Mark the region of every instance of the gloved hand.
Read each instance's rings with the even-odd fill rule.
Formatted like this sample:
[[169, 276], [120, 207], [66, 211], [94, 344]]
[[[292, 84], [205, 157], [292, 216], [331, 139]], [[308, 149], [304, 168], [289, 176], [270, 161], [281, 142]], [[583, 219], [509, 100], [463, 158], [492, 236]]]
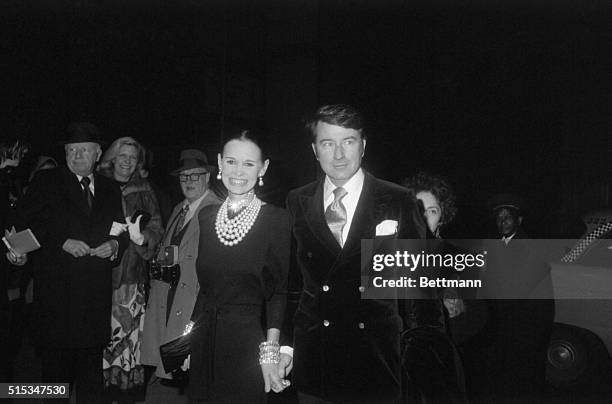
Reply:
[[126, 217], [126, 221], [131, 241], [138, 245], [143, 245], [144, 241], [144, 235], [140, 231], [140, 221], [143, 215], [139, 215], [132, 224], [130, 217]]

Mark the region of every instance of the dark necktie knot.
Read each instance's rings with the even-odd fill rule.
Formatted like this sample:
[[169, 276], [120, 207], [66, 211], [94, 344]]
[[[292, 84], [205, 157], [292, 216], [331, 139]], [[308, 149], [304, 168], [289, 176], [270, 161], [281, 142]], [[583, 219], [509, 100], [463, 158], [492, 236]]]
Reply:
[[89, 187], [91, 181], [90, 178], [85, 176], [84, 178], [83, 176], [80, 182], [84, 189], [90, 188]]

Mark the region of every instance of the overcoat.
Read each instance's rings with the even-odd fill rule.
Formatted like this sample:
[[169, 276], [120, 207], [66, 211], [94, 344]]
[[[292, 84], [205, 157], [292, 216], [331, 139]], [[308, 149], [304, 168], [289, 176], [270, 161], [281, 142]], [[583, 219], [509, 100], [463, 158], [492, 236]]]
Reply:
[[67, 239], [84, 240], [92, 249], [111, 239], [119, 241], [119, 257], [129, 242], [126, 236], [114, 237], [109, 235], [113, 222], [124, 223], [120, 189], [116, 183], [94, 172], [95, 194], [91, 211], [77, 177], [66, 166], [39, 172], [35, 177], [27, 192], [18, 204], [16, 220], [19, 228], [31, 228], [41, 245], [41, 249], [33, 254], [40, 254], [40, 264], [34, 267], [34, 315], [33, 326], [38, 344], [44, 347], [73, 348], [84, 348], [106, 345], [110, 337], [109, 314], [111, 310], [112, 287], [111, 282], [111, 268], [117, 264], [110, 260], [87, 255], [76, 258], [64, 251], [62, 246]]
[[[143, 364], [158, 366], [155, 374], [159, 377], [170, 378], [163, 370], [159, 350], [159, 346], [180, 336], [190, 320], [199, 289], [195, 264], [199, 253], [198, 248], [200, 231], [198, 217], [200, 210], [209, 205], [217, 205], [222, 202], [210, 189], [189, 222], [180, 243], [178, 256], [181, 273], [172, 304], [170, 315], [166, 324], [167, 302], [167, 297], [170, 285], [162, 281], [152, 280], [145, 320], [141, 353], [141, 360]], [[177, 218], [184, 203], [180, 202], [174, 209], [168, 222], [168, 226], [162, 242], [162, 246], [170, 245], [177, 223]]]

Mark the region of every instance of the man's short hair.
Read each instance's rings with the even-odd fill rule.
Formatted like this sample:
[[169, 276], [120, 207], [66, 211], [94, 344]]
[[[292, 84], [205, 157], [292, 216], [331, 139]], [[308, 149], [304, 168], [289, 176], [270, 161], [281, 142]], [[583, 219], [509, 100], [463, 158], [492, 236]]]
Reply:
[[332, 125], [334, 125], [349, 129], [353, 129], [359, 132], [363, 140], [366, 138], [366, 134], [364, 130], [364, 118], [360, 112], [352, 106], [345, 104], [333, 104], [331, 105], [325, 105], [319, 108], [314, 114], [311, 119], [307, 122], [306, 127], [312, 135], [312, 142], [316, 142], [316, 126], [318, 122], [323, 122]]

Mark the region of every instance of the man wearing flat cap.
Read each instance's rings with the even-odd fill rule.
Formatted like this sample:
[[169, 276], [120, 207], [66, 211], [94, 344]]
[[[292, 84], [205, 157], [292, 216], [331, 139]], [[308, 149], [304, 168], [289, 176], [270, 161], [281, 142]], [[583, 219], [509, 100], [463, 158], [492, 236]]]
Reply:
[[[40, 264], [34, 267], [34, 316], [33, 327], [42, 362], [42, 382], [76, 382], [77, 402], [88, 403], [99, 402], [103, 389], [102, 366], [102, 348], [109, 342], [110, 326], [108, 315], [111, 309], [112, 288], [111, 284], [112, 262], [127, 244], [127, 238], [115, 236], [113, 230], [123, 219], [120, 189], [112, 181], [95, 173], [94, 168], [101, 155], [100, 129], [90, 123], [73, 123], [68, 126], [63, 143], [67, 165], [40, 172], [34, 177], [26, 195], [19, 201], [15, 222], [17, 229], [30, 228], [40, 242]], [[27, 259], [23, 255], [19, 260]]]
[[[171, 214], [161, 246], [157, 261], [163, 263], [159, 270], [152, 276], [150, 294], [144, 328], [141, 355], [141, 363], [156, 367], [156, 376], [165, 379], [172, 379], [173, 375], [164, 371], [159, 352], [159, 346], [180, 336], [189, 322], [199, 289], [196, 272], [195, 263], [198, 256], [199, 234], [198, 213], [207, 205], [220, 204], [221, 200], [207, 187], [213, 166], [209, 165], [206, 155], [201, 151], [193, 148], [181, 151], [179, 167], [170, 174], [178, 178], [185, 199], [176, 206]], [[168, 258], [176, 253], [176, 257]]]

